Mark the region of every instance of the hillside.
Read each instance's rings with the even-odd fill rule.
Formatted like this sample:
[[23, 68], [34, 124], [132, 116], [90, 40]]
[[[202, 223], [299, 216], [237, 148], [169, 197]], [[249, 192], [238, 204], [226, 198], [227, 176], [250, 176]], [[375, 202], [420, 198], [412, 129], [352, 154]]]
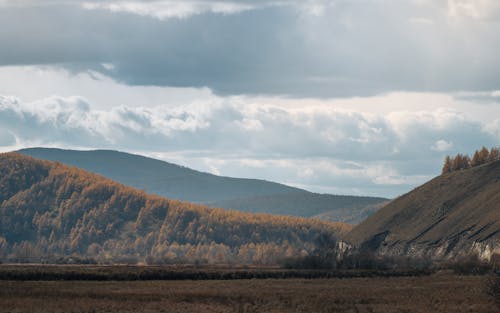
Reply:
[[[323, 220], [328, 221], [335, 221], [347, 223], [352, 224], [357, 224], [364, 220], [370, 216], [375, 213], [391, 201], [386, 201], [375, 204], [370, 204], [363, 208], [355, 210], [354, 212], [349, 208], [341, 209], [333, 211], [328, 212], [324, 212], [313, 217]], [[339, 215], [345, 217], [341, 220], [337, 219]], [[351, 217], [349, 214], [352, 213]]]
[[303, 191], [299, 189], [276, 183], [254, 179], [243, 179], [218, 176], [194, 170], [174, 164], [138, 155], [108, 150], [83, 151], [46, 148], [32, 148], [18, 151], [19, 153], [46, 160], [60, 162], [68, 165], [75, 166], [94, 173], [100, 174], [123, 184], [148, 192], [173, 199], [204, 203], [242, 197], [249, 197], [266, 194], [272, 194]]
[[427, 183], [404, 195], [394, 200], [356, 227], [348, 234], [347, 239], [351, 244], [385, 254], [428, 255], [434, 258], [451, 258], [461, 254], [478, 253], [485, 258], [489, 258], [494, 251], [500, 254], [500, 160], [475, 167], [444, 174], [435, 178]]
[[59, 257], [90, 257], [98, 260], [115, 262], [120, 260], [174, 262], [245, 263], [274, 264], [281, 258], [308, 254], [326, 243], [330, 247], [334, 244], [336, 236], [350, 230], [349, 225], [295, 217], [286, 217], [263, 214], [253, 214], [215, 209], [147, 194], [94, 174], [58, 163], [40, 160], [14, 153], [0, 154], [0, 258], [37, 261]]
[[257, 212], [272, 212], [273, 214], [312, 217], [325, 220], [343, 222], [353, 224], [357, 224], [375, 212], [388, 202], [384, 198], [348, 196], [340, 195], [320, 194], [308, 192], [294, 192], [292, 193], [267, 195], [248, 198], [235, 199], [210, 203], [208, 204], [217, 207], [230, 208], [242, 211]]
[[383, 198], [329, 195], [312, 193], [304, 190], [264, 180], [223, 177], [197, 171], [159, 160], [121, 152], [104, 150], [86, 151], [65, 150], [48, 148], [32, 148], [18, 151], [23, 154], [50, 161], [56, 161], [81, 168], [88, 171], [99, 174], [126, 185], [154, 194], [170, 198], [204, 204], [213, 207], [217, 207], [255, 213], [265, 213], [306, 217], [312, 217], [328, 211], [331, 219], [340, 221], [349, 220], [353, 223], [358, 223], [367, 216], [362, 210], [369, 205], [376, 205], [387, 200]]

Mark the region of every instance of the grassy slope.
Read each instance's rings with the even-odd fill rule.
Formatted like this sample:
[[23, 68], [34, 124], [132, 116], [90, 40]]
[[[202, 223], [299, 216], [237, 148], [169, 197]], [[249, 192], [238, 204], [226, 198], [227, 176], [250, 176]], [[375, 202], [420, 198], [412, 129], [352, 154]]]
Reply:
[[500, 239], [500, 161], [469, 169], [450, 173], [439, 176], [410, 192], [396, 199], [356, 227], [348, 235], [346, 239], [357, 246], [380, 233], [389, 232], [384, 242], [389, 245], [414, 243], [432, 245], [448, 240], [488, 241], [489, 240]]

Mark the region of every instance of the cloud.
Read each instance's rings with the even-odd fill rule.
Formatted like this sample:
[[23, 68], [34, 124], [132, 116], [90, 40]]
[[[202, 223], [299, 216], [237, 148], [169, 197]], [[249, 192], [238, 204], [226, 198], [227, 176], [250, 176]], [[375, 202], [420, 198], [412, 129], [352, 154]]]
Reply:
[[243, 3], [223, 1], [152, 1], [148, 2], [140, 1], [117, 1], [95, 2], [83, 2], [82, 7], [88, 10], [108, 10], [112, 12], [122, 12], [136, 14], [142, 16], [149, 16], [161, 20], [165, 20], [171, 18], [185, 18], [194, 15], [206, 13], [229, 14], [233, 14], [249, 10], [254, 9], [254, 6], [247, 3]]
[[[419, 110], [366, 112], [357, 110], [349, 101], [342, 107], [342, 100], [313, 102], [308, 106], [294, 104], [295, 100], [242, 97], [214, 97], [210, 99], [199, 99], [180, 105], [135, 106], [119, 105], [106, 110], [97, 107], [83, 97], [69, 97], [53, 96], [28, 103], [11, 96], [0, 96], [0, 143], [4, 148], [34, 146], [52, 146], [80, 148], [104, 148], [131, 151], [158, 156], [191, 167], [224, 175], [265, 178], [325, 192], [378, 194], [392, 196], [399, 194], [438, 173], [444, 154], [473, 151], [479, 145], [492, 146], [500, 142], [499, 122], [496, 118], [484, 121], [472, 120], [464, 113], [448, 107], [436, 107], [425, 111]], [[371, 103], [390, 102], [394, 95], [365, 99]]]
[[448, 142], [444, 140], [437, 140], [432, 147], [433, 150], [440, 151], [447, 151], [454, 147], [452, 142]]
[[451, 17], [456, 18], [468, 18], [480, 20], [496, 19], [500, 17], [500, 3], [495, 0], [448, 0], [448, 12]]
[[[348, 97], [373, 95], [395, 91], [440, 92], [494, 90], [500, 83], [500, 66], [497, 61], [499, 24], [495, 18], [463, 18], [461, 1], [424, 1], [155, 1], [89, 1], [64, 0], [60, 1], [6, 1], [0, 12], [0, 65], [46, 65], [62, 67], [76, 73], [92, 70], [127, 84], [137, 86], [206, 87], [220, 95], [284, 95], [294, 97]], [[497, 6], [490, 1], [469, 2], [480, 17]]]

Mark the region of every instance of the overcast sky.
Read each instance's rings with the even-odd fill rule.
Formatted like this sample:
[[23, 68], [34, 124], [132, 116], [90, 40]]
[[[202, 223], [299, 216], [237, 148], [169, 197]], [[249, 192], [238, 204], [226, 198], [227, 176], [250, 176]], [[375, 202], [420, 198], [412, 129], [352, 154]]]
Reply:
[[406, 192], [438, 174], [445, 155], [471, 151], [484, 145], [490, 147], [500, 144], [500, 0], [388, 0], [162, 1], [0, 0], [0, 150], [9, 151], [24, 147], [39, 146], [86, 149], [103, 148], [139, 153], [221, 175], [269, 179], [319, 192], [393, 197]]

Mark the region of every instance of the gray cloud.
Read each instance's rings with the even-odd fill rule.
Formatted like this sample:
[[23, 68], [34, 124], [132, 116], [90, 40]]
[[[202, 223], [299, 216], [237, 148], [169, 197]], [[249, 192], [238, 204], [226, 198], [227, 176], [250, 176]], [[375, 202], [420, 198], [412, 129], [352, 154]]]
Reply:
[[[465, 90], [494, 90], [500, 83], [500, 65], [497, 61], [499, 23], [494, 9], [495, 3], [460, 5], [463, 1], [318, 1], [264, 1], [259, 3], [244, 1], [220, 1], [227, 10], [215, 10], [214, 2], [198, 1], [183, 2], [187, 8], [183, 18], [163, 18], [154, 16], [158, 4], [166, 10], [179, 1], [147, 1], [138, 6], [138, 1], [123, 1], [89, 2], [87, 9], [79, 1], [52, 1], [48, 6], [27, 1], [22, 5], [6, 5], [0, 12], [0, 61], [2, 65], [21, 64], [51, 64], [65, 67], [74, 71], [95, 70], [131, 85], [186, 86], [206, 86], [221, 94], [277, 94], [295, 96], [333, 97], [375, 94], [395, 90], [436, 91]], [[103, 63], [113, 65], [104, 68]]]

